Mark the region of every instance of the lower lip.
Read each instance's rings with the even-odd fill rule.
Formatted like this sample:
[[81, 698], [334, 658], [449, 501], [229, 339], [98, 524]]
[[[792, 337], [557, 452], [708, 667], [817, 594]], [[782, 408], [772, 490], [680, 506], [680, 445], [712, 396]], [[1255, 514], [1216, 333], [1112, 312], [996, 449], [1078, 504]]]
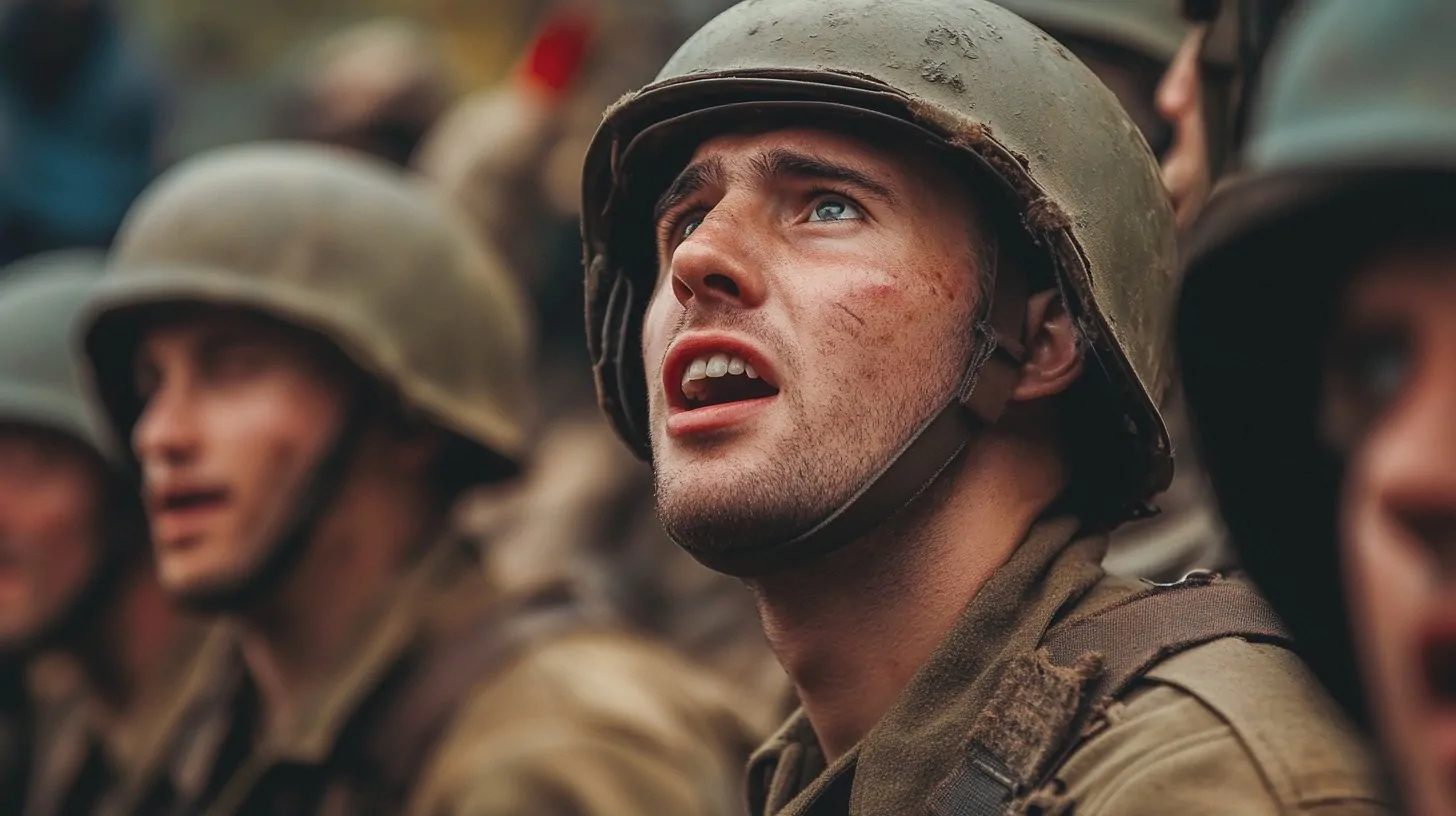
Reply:
[[722, 432], [747, 421], [765, 409], [777, 396], [750, 399], [676, 412], [668, 417], [666, 425], [668, 436], [676, 439]]

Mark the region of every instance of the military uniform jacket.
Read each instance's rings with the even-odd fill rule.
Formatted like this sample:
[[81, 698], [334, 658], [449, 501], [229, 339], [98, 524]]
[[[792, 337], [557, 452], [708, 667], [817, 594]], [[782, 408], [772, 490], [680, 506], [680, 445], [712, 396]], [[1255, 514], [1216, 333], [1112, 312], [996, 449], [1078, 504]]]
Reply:
[[1045, 757], [1047, 772], [1034, 789], [1018, 790], [1010, 803], [988, 805], [946, 795], [964, 768], [979, 761], [971, 752], [988, 737], [1011, 756], [1034, 759], [1045, 735], [1036, 732], [1045, 715], [1087, 704], [1068, 692], [1079, 671], [1096, 671], [1094, 655], [1069, 668], [1048, 666], [1044, 644], [1053, 628], [1115, 606], [1139, 591], [1139, 582], [1105, 576], [1099, 565], [1106, 549], [1103, 537], [1076, 537], [1078, 522], [1070, 517], [1039, 521], [1006, 564], [977, 592], [955, 627], [876, 726], [855, 747], [828, 767], [807, 717], [800, 710], [752, 758], [747, 782], [752, 816], [888, 816], [892, 814], [1073, 813], [1081, 816], [1159, 814], [1369, 814], [1389, 812], [1371, 756], [1299, 660], [1282, 646], [1221, 637], [1160, 662], [1112, 699], [1096, 705], [1069, 741], [1070, 750]]
[[[152, 778], [139, 778], [128, 797], [131, 814], [240, 814], [585, 814], [664, 813], [713, 816], [742, 813], [741, 770], [752, 739], [716, 681], [646, 641], [583, 624], [561, 625], [563, 607], [520, 608], [493, 594], [466, 545], [451, 541], [436, 546], [373, 615], [346, 660], [306, 699], [292, 733], [256, 740], [256, 700], [241, 663], [235, 633], [222, 626], [205, 648], [187, 688], [155, 738], [168, 760]], [[501, 630], [482, 639], [470, 631]], [[480, 650], [496, 650], [496, 657], [481, 659]]]

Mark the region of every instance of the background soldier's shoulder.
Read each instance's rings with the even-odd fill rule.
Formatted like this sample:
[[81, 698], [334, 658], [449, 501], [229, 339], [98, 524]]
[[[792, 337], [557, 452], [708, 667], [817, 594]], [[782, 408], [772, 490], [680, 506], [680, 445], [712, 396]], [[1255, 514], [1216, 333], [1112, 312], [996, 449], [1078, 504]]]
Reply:
[[663, 648], [626, 634], [604, 630], [582, 630], [554, 636], [531, 646], [508, 666], [480, 684], [473, 693], [432, 762], [412, 813], [533, 814], [679, 813], [714, 816], [741, 813], [741, 777], [747, 756], [757, 741], [734, 708], [731, 694], [717, 679]]

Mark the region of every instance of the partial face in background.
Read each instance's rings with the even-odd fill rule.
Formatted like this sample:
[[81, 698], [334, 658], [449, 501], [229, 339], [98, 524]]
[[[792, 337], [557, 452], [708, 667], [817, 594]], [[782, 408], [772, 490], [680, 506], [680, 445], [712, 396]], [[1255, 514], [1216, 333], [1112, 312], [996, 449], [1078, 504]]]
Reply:
[[1163, 180], [1172, 200], [1177, 225], [1180, 230], [1187, 228], [1199, 214], [1211, 191], [1212, 179], [1204, 108], [1200, 62], [1206, 27], [1200, 26], [1192, 31], [1168, 68], [1156, 92], [1156, 108], [1172, 129], [1172, 141], [1167, 151], [1160, 156]]
[[247, 586], [267, 563], [306, 479], [342, 420], [350, 390], [342, 359], [315, 336], [243, 311], [210, 309], [189, 311], [147, 332], [136, 356], [136, 381], [146, 406], [133, 432], [132, 445], [143, 471], [145, 506], [150, 523], [159, 576], [165, 590], [180, 599], [206, 605], [209, 599], [228, 596]]
[[1363, 671], [1381, 734], [1412, 809], [1419, 814], [1456, 814], [1456, 239], [1435, 244], [1381, 251], [1362, 266], [1345, 291], [1327, 367], [1323, 420], [1328, 438], [1348, 453], [1349, 465], [1342, 505], [1343, 560]]
[[101, 523], [106, 488], [104, 470], [98, 458], [81, 443], [57, 432], [16, 425], [0, 426], [0, 656], [35, 646], [60, 625], [91, 585], [101, 557], [103, 545]]
[[657, 224], [659, 279], [642, 328], [659, 514], [673, 536], [693, 550], [721, 551], [783, 540], [801, 532], [847, 500], [950, 396], [968, 353], [979, 260], [979, 212], [957, 175], [920, 158], [925, 154], [813, 128], [718, 136], [704, 143], [659, 201]]

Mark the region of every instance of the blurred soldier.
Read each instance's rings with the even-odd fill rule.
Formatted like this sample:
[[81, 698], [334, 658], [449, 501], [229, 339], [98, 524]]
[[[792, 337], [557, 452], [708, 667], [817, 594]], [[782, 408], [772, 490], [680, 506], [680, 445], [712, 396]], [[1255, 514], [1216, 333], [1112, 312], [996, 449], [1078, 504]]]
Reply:
[[81, 691], [75, 698], [55, 699], [55, 690], [35, 702], [28, 804], [5, 812], [32, 814], [91, 814], [127, 775], [152, 702], [172, 688], [193, 642], [165, 600], [152, 568], [134, 485], [121, 469], [114, 450], [83, 397], [71, 343], [78, 313], [101, 273], [101, 256], [69, 252], [38, 256], [15, 265], [0, 292], [0, 660], [33, 662], [44, 653], [62, 652], [80, 669]]
[[[1227, 99], [1220, 90], [1227, 65], [1211, 61], [1211, 50], [1205, 50], [1206, 25], [1193, 26], [1183, 17], [1181, 0], [1121, 0], [1107, 3], [1094, 0], [999, 0], [1001, 4], [1052, 34], [1081, 60], [1114, 92], [1158, 158], [1179, 227], [1191, 222], [1209, 192], [1212, 173], [1208, 131], [1205, 122], [1204, 85], [1210, 85], [1209, 100]], [[1125, 524], [1111, 538], [1105, 566], [1112, 573], [1172, 582], [1195, 569], [1221, 569], [1231, 566], [1231, 557], [1211, 505], [1203, 474], [1186, 441], [1186, 424], [1181, 406], [1181, 395], [1175, 388], [1164, 410], [1179, 467], [1168, 490], [1153, 499], [1159, 515]]]
[[604, 409], [625, 440], [654, 464], [659, 515], [674, 538], [706, 565], [750, 580], [770, 640], [805, 704], [757, 754], [748, 771], [752, 814], [1187, 813], [1384, 813], [1363, 751], [1295, 655], [1270, 611], [1242, 584], [1205, 577], [1165, 589], [1103, 575], [1104, 533], [1168, 483], [1172, 461], [1156, 400], [1166, 387], [1174, 235], [1171, 213], [1150, 152], [1114, 96], [1044, 34], [998, 6], [977, 0], [858, 0], [826, 7], [801, 0], [752, 0], [726, 12], [691, 37], [649, 86], [610, 109], [586, 159], [583, 209], [590, 339]]
[[503, 248], [510, 270], [528, 285], [544, 325], [538, 377], [546, 421], [534, 467], [518, 493], [474, 505], [471, 523], [496, 531], [491, 556], [497, 575], [509, 585], [533, 583], [550, 574], [567, 575], [598, 612], [630, 622], [718, 672], [736, 691], [755, 726], [767, 734], [791, 707], [789, 682], [764, 640], [751, 596], [740, 582], [702, 568], [668, 539], [653, 514], [651, 472], [618, 444], [596, 408], [589, 363], [580, 343], [581, 299], [579, 225], [580, 158], [605, 106], [649, 79], [684, 36], [670, 37], [671, 23], [648, 4], [601, 3], [593, 16], [573, 8], [546, 21], [509, 83], [465, 99], [429, 137], [416, 162], [423, 172], [441, 185], [492, 243]]
[[1178, 330], [1190, 409], [1216, 492], [1240, 558], [1292, 629], [1318, 675], [1352, 712], [1378, 729], [1412, 814], [1456, 814], [1452, 728], [1456, 681], [1456, 627], [1449, 581], [1456, 526], [1456, 82], [1456, 5], [1440, 0], [1383, 3], [1331, 0], [1310, 7], [1268, 64], [1246, 150], [1245, 172], [1216, 195], [1192, 236]]
[[325, 40], [305, 61], [298, 86], [290, 90], [279, 106], [276, 128], [283, 138], [303, 139], [350, 147], [401, 166], [407, 165], [423, 139], [452, 101], [454, 90], [449, 68], [432, 37], [424, 30], [401, 20], [382, 19], [356, 25]]
[[518, 292], [445, 205], [414, 180], [364, 157], [315, 147], [273, 145], [221, 151], [193, 160], [159, 180], [129, 215], [84, 335], [100, 396], [120, 437], [129, 439], [143, 474], [145, 502], [163, 587], [178, 601], [227, 621], [176, 705], [177, 722], [201, 721], [196, 738], [171, 741], [167, 775], [137, 781], [138, 810], [232, 813], [723, 814], [735, 811], [733, 784], [745, 737], [719, 686], [644, 641], [580, 626], [570, 604], [549, 592], [506, 598], [486, 581], [473, 546], [450, 530], [451, 505], [470, 487], [509, 479], [521, 469], [529, 412], [528, 320]]
[[108, 0], [8, 0], [0, 5], [0, 264], [46, 250], [77, 246], [105, 247], [111, 239], [127, 207], [151, 178], [158, 150], [161, 102], [156, 80], [124, 32]]

